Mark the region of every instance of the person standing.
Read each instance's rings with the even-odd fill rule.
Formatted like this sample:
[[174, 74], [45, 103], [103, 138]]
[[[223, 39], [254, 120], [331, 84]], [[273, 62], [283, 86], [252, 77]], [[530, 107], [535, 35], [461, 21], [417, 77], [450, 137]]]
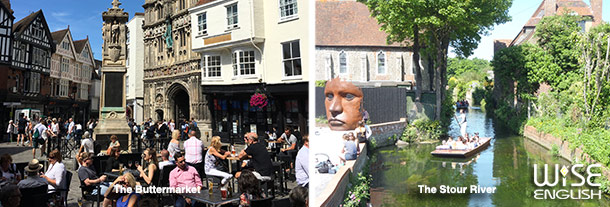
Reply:
[[24, 146], [23, 141], [24, 143], [26, 135], [25, 133], [27, 122], [23, 113], [21, 113], [18, 122], [18, 133], [17, 146], [22, 145], [20, 146]]
[[188, 140], [184, 142], [184, 149], [186, 162], [191, 166], [193, 166], [197, 171], [199, 175], [203, 175], [204, 166], [203, 165], [203, 153], [205, 149], [203, 142], [196, 137], [196, 132], [194, 131], [190, 131], [189, 135], [190, 135]]
[[465, 111], [464, 109], [461, 109], [460, 112], [459, 122], [458, 123], [460, 127], [460, 130], [462, 137], [466, 137], [467, 131], [466, 132], [467, 126], [467, 121]]
[[73, 120], [73, 118], [69, 118], [68, 122], [67, 133], [68, 139], [71, 139], [74, 135], [75, 127], [74, 129], [75, 124]]
[[32, 135], [33, 141], [33, 148], [32, 150], [33, 158], [35, 158], [36, 150], [39, 146], [40, 144], [41, 146], [41, 156], [45, 154], [45, 141], [47, 140], [48, 136], [48, 128], [46, 127], [46, 123], [45, 121], [41, 119], [41, 121], [34, 127], [34, 131]]
[[298, 152], [295, 162], [295, 174], [297, 183], [299, 186], [308, 187], [309, 181], [309, 171], [308, 173], [309, 165], [309, 146], [308, 137], [306, 134], [303, 138], [304, 145], [303, 146]]
[[14, 120], [9, 120], [8, 127], [7, 126], [7, 131], [6, 131], [8, 136], [9, 142], [12, 142], [13, 138], [13, 131], [15, 131], [16, 126], [13, 121]]

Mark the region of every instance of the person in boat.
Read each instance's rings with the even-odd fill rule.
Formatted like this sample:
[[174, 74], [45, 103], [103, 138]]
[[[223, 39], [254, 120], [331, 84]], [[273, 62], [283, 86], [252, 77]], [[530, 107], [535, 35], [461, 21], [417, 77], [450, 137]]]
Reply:
[[459, 119], [456, 118], [456, 120], [459, 120], [458, 123], [460, 127], [460, 131], [462, 136], [465, 137], [467, 136], [466, 127], [467, 129], [467, 121], [465, 111], [464, 109], [461, 109]]

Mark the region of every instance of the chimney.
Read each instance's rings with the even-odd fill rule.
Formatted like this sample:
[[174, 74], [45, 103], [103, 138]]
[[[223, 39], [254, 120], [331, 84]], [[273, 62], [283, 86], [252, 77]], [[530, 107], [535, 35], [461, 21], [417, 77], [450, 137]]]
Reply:
[[602, 0], [591, 0], [590, 3], [591, 8], [593, 13], [593, 26], [595, 26], [599, 25], [602, 21]]
[[551, 16], [555, 15], [557, 7], [557, 5], [556, 0], [544, 0], [544, 8], [545, 12], [544, 16]]

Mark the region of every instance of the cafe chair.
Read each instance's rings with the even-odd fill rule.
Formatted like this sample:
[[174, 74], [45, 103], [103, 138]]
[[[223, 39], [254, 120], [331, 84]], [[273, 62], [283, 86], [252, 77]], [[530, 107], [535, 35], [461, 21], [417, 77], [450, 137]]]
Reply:
[[61, 187], [56, 188], [55, 190], [61, 197], [63, 202], [63, 206], [68, 206], [67, 199], [68, 201], [68, 196], [70, 188], [71, 181], [73, 174], [73, 173], [69, 171], [65, 171], [63, 182], [62, 184], [61, 182]]
[[[101, 188], [99, 184], [88, 186], [83, 182], [85, 181], [80, 181], [81, 196], [82, 196], [83, 201], [91, 201], [92, 203], [92, 207], [94, 202], [97, 203], [97, 207], [101, 206], [100, 205], [100, 203], [103, 199], [103, 195], [99, 195], [101, 194]], [[97, 195], [92, 195], [92, 193], [96, 188], [97, 190]]]
[[[159, 178], [157, 184], [157, 186], [162, 187], [169, 187], [169, 178], [170, 172], [176, 168], [176, 164], [171, 164], [173, 165], [168, 165], [163, 168], [160, 172], [159, 174]], [[166, 205], [173, 206], [175, 203], [174, 196], [170, 194], [158, 194], [158, 198], [160, 206], [164, 206]]]
[[269, 196], [266, 198], [254, 200], [251, 200], [251, 207], [272, 207], [274, 206], [273, 203], [274, 196]]
[[38, 187], [32, 188], [21, 188], [19, 189], [21, 193], [22, 197], [21, 196], [20, 206], [26, 207], [33, 206], [47, 206], [48, 204], [49, 196], [47, 192], [48, 187], [47, 185], [43, 185]]

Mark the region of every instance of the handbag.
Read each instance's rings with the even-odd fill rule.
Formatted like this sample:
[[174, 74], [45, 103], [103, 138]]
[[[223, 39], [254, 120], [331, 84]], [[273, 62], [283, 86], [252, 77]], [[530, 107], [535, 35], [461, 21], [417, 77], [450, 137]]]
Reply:
[[317, 153], [316, 156], [321, 155], [326, 156], [326, 160], [318, 162], [315, 167], [318, 172], [321, 173], [329, 173], [333, 166], [332, 162], [329, 160], [329, 156], [327, 154], [321, 153]]

